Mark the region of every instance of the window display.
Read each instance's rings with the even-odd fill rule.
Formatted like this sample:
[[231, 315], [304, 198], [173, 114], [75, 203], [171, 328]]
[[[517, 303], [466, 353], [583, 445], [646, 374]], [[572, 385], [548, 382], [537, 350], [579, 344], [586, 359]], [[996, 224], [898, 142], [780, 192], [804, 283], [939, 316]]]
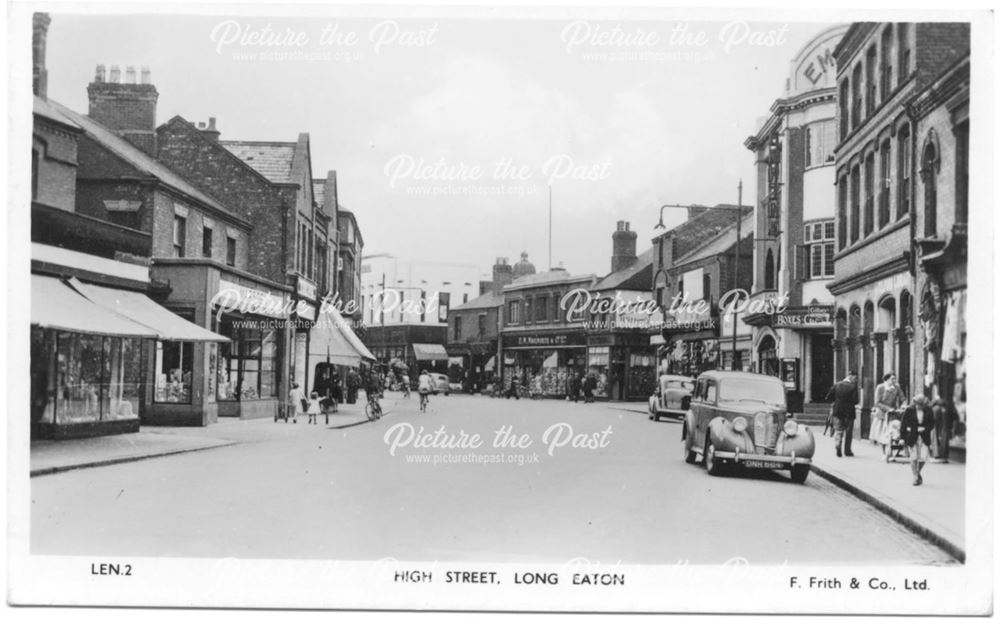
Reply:
[[594, 375], [597, 379], [597, 386], [594, 392], [594, 396], [600, 398], [606, 398], [608, 395], [608, 374], [610, 358], [610, 347], [604, 346], [602, 347], [590, 347], [588, 350], [588, 373]]
[[218, 356], [217, 399], [221, 401], [242, 401], [277, 397], [278, 384], [277, 377], [277, 344], [278, 332], [273, 329], [235, 328], [233, 319], [225, 316], [220, 324], [220, 333], [230, 338], [230, 342], [220, 344]]
[[54, 383], [54, 403], [46, 404], [45, 410], [53, 409], [50, 416], [45, 412], [38, 421], [65, 424], [138, 418], [141, 383], [141, 342], [136, 339], [59, 332], [55, 334]]
[[154, 395], [154, 402], [161, 403], [191, 404], [191, 389], [193, 358], [193, 344], [184, 342], [167, 342], [157, 341], [155, 349], [155, 369], [156, 385]]

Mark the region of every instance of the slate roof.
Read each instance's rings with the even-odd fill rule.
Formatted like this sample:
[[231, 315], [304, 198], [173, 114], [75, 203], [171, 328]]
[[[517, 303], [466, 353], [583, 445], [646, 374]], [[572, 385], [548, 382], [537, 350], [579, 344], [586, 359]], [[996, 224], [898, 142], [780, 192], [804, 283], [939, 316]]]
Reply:
[[595, 274], [573, 275], [564, 270], [554, 270], [541, 272], [534, 274], [526, 275], [515, 278], [512, 283], [505, 286], [505, 290], [511, 290], [556, 283], [571, 280], [580, 280], [593, 279]]
[[33, 112], [34, 114], [55, 122], [79, 129], [79, 125], [74, 122], [57, 110], [50, 102], [35, 95], [33, 103]]
[[485, 309], [503, 306], [503, 297], [496, 295], [494, 292], [490, 291], [450, 310], [454, 311], [467, 310]]
[[296, 146], [296, 142], [240, 141], [229, 141], [219, 140], [220, 144], [270, 181], [274, 183], [292, 183], [292, 167]]
[[[738, 205], [720, 204], [715, 206], [720, 208], [710, 207], [702, 213], [662, 234], [673, 236], [673, 261], [693, 251], [735, 223], [737, 214], [728, 208], [736, 208]], [[743, 206], [743, 217], [752, 213], [754, 207], [748, 206]]]
[[160, 180], [164, 184], [194, 199], [239, 221], [245, 221], [220, 203], [197, 188], [172, 170], [103, 125], [62, 105], [50, 100], [48, 103], [58, 112], [83, 129], [85, 133], [99, 144], [133, 167]]
[[653, 248], [652, 247], [638, 255], [635, 263], [627, 268], [613, 272], [598, 281], [591, 289], [592, 291], [622, 289], [647, 291], [652, 289], [652, 278]]

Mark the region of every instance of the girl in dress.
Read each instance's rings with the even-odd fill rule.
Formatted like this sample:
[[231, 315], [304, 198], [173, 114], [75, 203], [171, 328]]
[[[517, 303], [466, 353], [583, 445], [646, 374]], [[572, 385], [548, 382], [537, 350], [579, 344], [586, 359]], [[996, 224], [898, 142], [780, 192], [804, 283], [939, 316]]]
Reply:
[[318, 393], [315, 391], [311, 393], [306, 414], [307, 412], [308, 418], [307, 424], [317, 424], [317, 416], [321, 410], [320, 402]]

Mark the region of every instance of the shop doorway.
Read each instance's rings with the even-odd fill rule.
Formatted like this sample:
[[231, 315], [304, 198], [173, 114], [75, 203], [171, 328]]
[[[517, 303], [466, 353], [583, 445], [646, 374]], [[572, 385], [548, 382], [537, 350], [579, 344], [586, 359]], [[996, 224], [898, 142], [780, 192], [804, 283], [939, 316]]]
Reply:
[[820, 334], [814, 334], [811, 338], [811, 392], [810, 401], [815, 402], [823, 402], [834, 381], [832, 335]]

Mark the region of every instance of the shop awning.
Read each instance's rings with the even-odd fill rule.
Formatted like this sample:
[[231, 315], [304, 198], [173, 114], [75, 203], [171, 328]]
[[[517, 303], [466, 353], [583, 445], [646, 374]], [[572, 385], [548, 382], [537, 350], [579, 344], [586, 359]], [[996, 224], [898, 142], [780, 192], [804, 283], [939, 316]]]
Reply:
[[201, 327], [158, 304], [142, 293], [82, 283], [75, 278], [70, 278], [68, 284], [94, 303], [155, 331], [159, 340], [168, 341], [207, 342], [229, 342], [228, 338]]
[[375, 361], [375, 357], [366, 346], [354, 332], [347, 323], [335, 309], [333, 309], [338, 320], [338, 324], [349, 343], [351, 344], [361, 357], [363, 359], [369, 361]]
[[76, 332], [113, 336], [151, 338], [157, 338], [158, 334], [152, 329], [128, 319], [87, 299], [57, 278], [31, 274], [31, 324], [39, 327]]
[[339, 315], [325, 311], [320, 313], [310, 332], [309, 347], [309, 357], [339, 365], [354, 366], [359, 364], [361, 356], [348, 340], [338, 321]]
[[487, 362], [484, 367], [484, 371], [492, 371], [495, 369], [496, 361], [496, 356], [492, 356]]
[[416, 359], [422, 361], [448, 361], [448, 355], [443, 345], [439, 344], [417, 343], [413, 343], [412, 346], [414, 353]]

